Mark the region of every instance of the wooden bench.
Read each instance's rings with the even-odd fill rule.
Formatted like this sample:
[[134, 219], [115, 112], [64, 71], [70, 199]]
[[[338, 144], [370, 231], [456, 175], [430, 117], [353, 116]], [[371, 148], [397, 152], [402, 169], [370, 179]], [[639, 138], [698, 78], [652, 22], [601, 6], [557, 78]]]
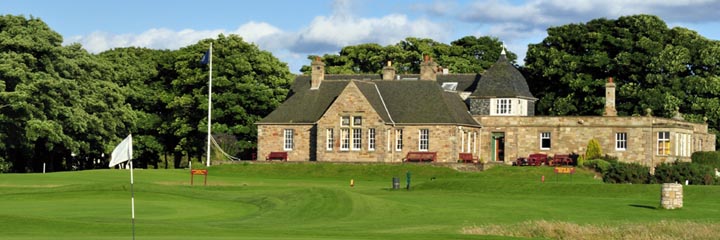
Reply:
[[436, 152], [408, 152], [405, 158], [402, 159], [403, 162], [424, 162], [422, 161], [434, 162], [436, 159]]
[[473, 153], [459, 153], [459, 162], [466, 163], [474, 163], [478, 162], [478, 158], [474, 158], [472, 154]]
[[286, 152], [270, 152], [266, 158], [267, 161], [276, 160], [287, 161], [288, 157], [288, 153]]
[[549, 163], [547, 161], [547, 154], [537, 153], [535, 154], [530, 154], [527, 159], [528, 163], [528, 165], [537, 166], [538, 166]]
[[555, 154], [552, 161], [553, 165], [572, 165], [574, 161], [573, 160], [568, 154]]

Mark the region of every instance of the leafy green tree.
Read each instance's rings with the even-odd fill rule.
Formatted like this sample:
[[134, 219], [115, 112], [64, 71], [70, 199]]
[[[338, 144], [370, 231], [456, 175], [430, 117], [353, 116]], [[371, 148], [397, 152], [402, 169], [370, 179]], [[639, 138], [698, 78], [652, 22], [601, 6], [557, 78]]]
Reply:
[[7, 15], [0, 18], [0, 49], [2, 49], [0, 69], [0, 78], [3, 82], [4, 88], [0, 96], [2, 119], [1, 127], [7, 135], [3, 135], [4, 158], [12, 162], [13, 172], [40, 171], [44, 163], [50, 171], [60, 170], [81, 169], [89, 167], [100, 158], [108, 147], [108, 139], [116, 138], [116, 133], [133, 127], [133, 115], [117, 85], [105, 79], [110, 73], [107, 63], [86, 52], [77, 44], [61, 46], [62, 38], [39, 19]]
[[[161, 157], [173, 151], [166, 146], [174, 146], [176, 143], [174, 135], [160, 131], [162, 122], [173, 121], [169, 116], [164, 99], [169, 98], [171, 93], [167, 90], [171, 88], [170, 82], [176, 75], [171, 68], [173, 58], [172, 51], [130, 47], [112, 49], [99, 54], [100, 57], [109, 62], [112, 69], [111, 80], [119, 85], [127, 98], [126, 102], [134, 109], [137, 116], [136, 129], [133, 133], [135, 162], [137, 167], [145, 167], [151, 165], [157, 168]], [[168, 166], [166, 157], [164, 166]]]
[[[498, 60], [503, 45], [498, 39], [490, 37], [481, 37], [467, 36], [452, 42], [448, 45], [429, 39], [409, 37], [395, 44], [383, 47], [374, 43], [368, 43], [345, 47], [337, 54], [326, 54], [321, 57], [326, 65], [326, 72], [330, 74], [344, 74], [375, 73], [379, 74], [388, 61], [392, 61], [397, 72], [401, 74], [416, 74], [420, 72], [420, 66], [424, 55], [429, 55], [434, 58], [435, 62], [455, 73], [481, 73]], [[306, 65], [301, 68], [301, 72], [309, 74], [311, 68]], [[514, 61], [517, 57], [514, 53], [508, 52], [508, 58]], [[311, 55], [307, 58], [311, 60], [316, 57]]]
[[549, 28], [547, 37], [540, 43], [529, 46], [524, 70], [527, 74], [531, 90], [539, 99], [536, 105], [538, 115], [601, 115], [604, 107], [604, 85], [609, 77], [614, 77], [617, 88], [616, 106], [619, 115], [644, 115], [646, 109], [651, 109], [654, 115], [664, 117], [674, 117], [678, 108], [687, 121], [700, 122], [707, 120], [712, 132], [718, 132], [720, 116], [720, 84], [718, 63], [720, 63], [720, 42], [707, 39], [692, 31], [681, 27], [669, 28], [659, 17], [648, 15], [623, 16], [616, 20], [596, 19], [586, 23], [572, 24]]
[[[173, 121], [163, 123], [163, 128], [174, 133], [181, 141], [173, 148], [177, 152], [182, 152], [200, 159], [205, 151], [207, 120], [207, 106], [208, 68], [199, 62], [203, 54], [213, 42], [213, 111], [212, 132], [231, 134], [238, 137], [238, 143], [241, 150], [247, 157], [256, 146], [257, 130], [254, 123], [268, 114], [284, 100], [287, 94], [292, 77], [286, 64], [281, 62], [266, 51], [259, 50], [257, 46], [245, 42], [237, 35], [219, 35], [217, 39], [207, 39], [179, 50], [175, 59], [175, 70], [178, 74], [177, 78], [171, 82], [173, 97], [167, 103], [172, 112]], [[178, 164], [176, 156], [176, 168]]]

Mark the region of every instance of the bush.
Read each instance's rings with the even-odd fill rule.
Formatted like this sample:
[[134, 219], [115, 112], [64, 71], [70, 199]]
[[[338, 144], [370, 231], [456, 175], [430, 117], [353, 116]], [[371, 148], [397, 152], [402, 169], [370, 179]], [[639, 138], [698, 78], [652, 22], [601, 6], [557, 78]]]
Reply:
[[693, 163], [696, 163], [702, 165], [706, 165], [711, 167], [720, 169], [720, 151], [707, 151], [705, 152], [696, 152], [692, 154], [691, 158]]
[[9, 172], [12, 167], [12, 163], [8, 161], [5, 161], [1, 156], [0, 159], [0, 173], [4, 173]]
[[610, 169], [612, 164], [611, 163], [601, 159], [594, 159], [585, 161], [583, 166], [594, 170], [599, 173], [604, 174]]
[[711, 185], [716, 183], [715, 178], [715, 172], [713, 167], [696, 163], [684, 162], [676, 162], [672, 163], [663, 163], [657, 166], [655, 170], [655, 174], [652, 179], [656, 183], [669, 183], [676, 182], [683, 183], [687, 180], [689, 180], [691, 184], [704, 185]]
[[593, 138], [594, 139], [590, 139], [587, 145], [587, 149], [585, 155], [585, 159], [598, 159], [602, 157], [603, 156], [602, 151], [602, 150], [598, 141], [597, 140]]
[[608, 173], [603, 174], [603, 181], [610, 183], [626, 183], [639, 184], [650, 183], [651, 176], [650, 176], [648, 167], [635, 163], [628, 163], [618, 162], [611, 165], [607, 172]]

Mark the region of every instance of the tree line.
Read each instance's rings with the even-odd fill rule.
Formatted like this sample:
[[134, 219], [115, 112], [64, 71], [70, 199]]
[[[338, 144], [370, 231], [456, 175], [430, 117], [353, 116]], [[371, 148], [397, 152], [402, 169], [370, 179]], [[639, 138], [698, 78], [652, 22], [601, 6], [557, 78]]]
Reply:
[[[230, 154], [247, 158], [254, 152], [257, 136], [255, 122], [268, 114], [286, 98], [293, 76], [287, 66], [269, 53], [235, 35], [206, 39], [177, 50], [157, 50], [133, 47], [112, 49], [98, 54], [90, 54], [79, 44], [62, 45], [62, 37], [37, 18], [7, 15], [0, 17], [0, 172], [39, 172], [45, 163], [51, 171], [106, 167], [113, 147], [129, 133], [134, 134], [135, 163], [140, 167], [182, 167], [183, 160], [201, 161], [206, 148], [208, 67], [200, 63], [201, 57], [213, 42], [213, 135]], [[681, 113], [686, 120], [693, 122], [707, 122], [711, 132], [717, 133], [720, 128], [720, 42], [706, 38], [691, 30], [679, 27], [670, 28], [657, 16], [635, 15], [611, 19], [596, 19], [588, 22], [552, 27], [543, 41], [529, 46], [524, 66], [517, 66], [525, 75], [534, 95], [539, 98], [536, 111], [537, 115], [601, 115], [604, 104], [604, 85], [608, 77], [614, 77], [617, 85], [617, 111], [622, 116], [650, 114], [663, 117], [672, 117]], [[429, 55], [440, 65], [455, 73], [481, 73], [498, 59], [503, 44], [498, 38], [467, 36], [446, 44], [427, 39], [409, 37], [395, 44], [386, 46], [370, 43], [344, 47], [339, 53], [322, 55], [328, 74], [380, 73], [387, 61], [391, 61], [399, 73], [418, 73], [423, 54]], [[508, 59], [516, 62], [517, 55], [508, 51]], [[309, 73], [309, 66], [303, 66], [301, 72]]]
[[207, 128], [207, 110], [208, 66], [201, 64], [200, 59], [213, 42], [213, 116], [212, 133], [235, 155], [249, 155], [257, 138], [254, 122], [268, 114], [284, 100], [293, 77], [286, 65], [266, 51], [262, 51], [235, 35], [206, 39], [178, 50], [156, 50], [134, 47], [113, 49], [97, 54], [90, 54], [78, 44], [62, 46], [62, 36], [52, 30], [40, 19], [6, 15], [0, 17], [0, 172], [40, 172], [45, 164], [48, 171], [99, 168], [106, 168], [113, 147], [131, 132], [134, 136], [134, 156], [138, 167], [181, 167], [181, 162], [190, 159], [200, 161], [205, 151]]

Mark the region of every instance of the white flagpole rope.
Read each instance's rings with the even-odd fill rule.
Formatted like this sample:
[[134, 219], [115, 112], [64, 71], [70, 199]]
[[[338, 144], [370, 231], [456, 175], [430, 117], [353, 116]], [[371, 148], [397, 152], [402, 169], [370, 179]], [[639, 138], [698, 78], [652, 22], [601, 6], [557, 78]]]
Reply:
[[238, 161], [243, 159], [239, 158], [230, 155], [221, 148], [214, 138], [213, 136], [212, 138], [212, 142], [215, 147], [227, 158], [231, 160]]

